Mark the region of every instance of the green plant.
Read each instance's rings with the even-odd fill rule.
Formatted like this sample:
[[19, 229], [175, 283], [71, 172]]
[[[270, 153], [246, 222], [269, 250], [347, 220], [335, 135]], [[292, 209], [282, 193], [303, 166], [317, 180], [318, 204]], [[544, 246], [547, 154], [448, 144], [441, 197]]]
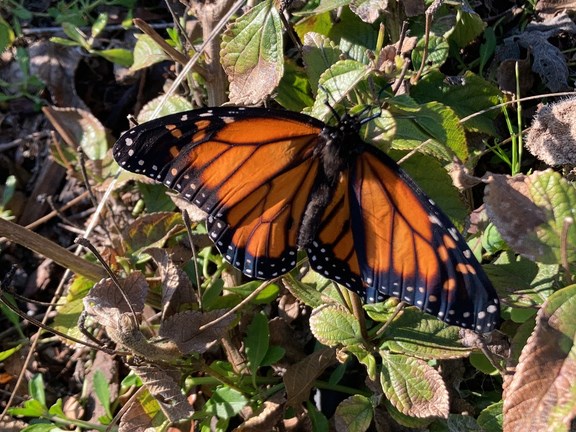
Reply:
[[69, 39], [54, 37], [50, 39], [53, 42], [68, 46], [77, 46], [82, 48], [91, 54], [100, 56], [114, 63], [127, 67], [131, 65], [133, 61], [132, 54], [130, 51], [120, 48], [98, 49], [93, 48], [95, 41], [107, 24], [108, 18], [108, 14], [101, 13], [91, 26], [91, 32], [89, 36], [85, 35], [78, 27], [68, 22], [62, 22], [62, 28]]

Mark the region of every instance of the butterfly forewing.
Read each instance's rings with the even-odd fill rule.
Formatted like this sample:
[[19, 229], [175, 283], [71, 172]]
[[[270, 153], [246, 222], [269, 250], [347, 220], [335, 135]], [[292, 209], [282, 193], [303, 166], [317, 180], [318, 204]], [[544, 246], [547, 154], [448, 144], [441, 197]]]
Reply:
[[276, 116], [270, 111], [262, 109], [222, 108], [213, 108], [172, 115], [139, 126], [127, 132], [115, 145], [113, 152], [118, 163], [126, 169], [145, 174], [180, 192], [184, 198], [197, 205], [209, 214], [208, 225], [209, 234], [226, 259], [249, 276], [266, 279], [285, 273], [295, 266], [297, 235], [316, 175], [318, 160], [312, 156], [322, 123], [308, 117], [297, 114]]

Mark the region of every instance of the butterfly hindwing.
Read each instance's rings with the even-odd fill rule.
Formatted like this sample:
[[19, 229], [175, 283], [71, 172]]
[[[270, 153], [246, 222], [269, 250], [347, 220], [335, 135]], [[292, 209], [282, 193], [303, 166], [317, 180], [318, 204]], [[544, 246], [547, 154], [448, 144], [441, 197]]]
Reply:
[[323, 212], [317, 232], [313, 240], [306, 248], [309, 259], [310, 265], [315, 271], [358, 293], [362, 297], [364, 297], [364, 289], [360, 275], [360, 269], [356, 249], [356, 245], [352, 230], [349, 199], [350, 199], [349, 178], [346, 172], [340, 178], [331, 201]]
[[462, 237], [450, 221], [394, 161], [374, 147], [366, 146], [365, 150], [359, 155], [350, 175], [351, 189], [355, 193], [350, 200], [353, 232], [362, 276], [366, 286], [366, 300], [370, 302], [378, 301], [380, 295], [391, 295], [434, 315], [446, 322], [481, 331], [492, 331], [499, 320], [499, 307], [497, 294]]

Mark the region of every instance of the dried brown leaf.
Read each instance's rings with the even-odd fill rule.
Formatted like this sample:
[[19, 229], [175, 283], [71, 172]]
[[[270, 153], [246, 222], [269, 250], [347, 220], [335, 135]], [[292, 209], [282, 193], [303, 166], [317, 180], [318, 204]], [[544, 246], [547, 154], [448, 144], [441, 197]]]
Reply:
[[262, 58], [260, 58], [256, 66], [244, 74], [229, 74], [230, 86], [229, 97], [230, 103], [238, 105], [249, 105], [259, 103], [270, 95], [271, 91], [278, 85], [280, 76], [278, 72], [277, 65]]
[[497, 227], [502, 236], [515, 251], [531, 259], [535, 259], [535, 253], [540, 247], [540, 241], [533, 234], [536, 227], [546, 222], [546, 213], [534, 203], [530, 197], [527, 177], [523, 175], [517, 175], [513, 177], [493, 174], [486, 179], [487, 185], [484, 198], [487, 214]]
[[198, 300], [195, 290], [186, 273], [172, 261], [171, 255], [164, 249], [158, 248], [150, 248], [144, 252], [150, 254], [157, 264], [162, 286], [162, 318], [164, 320], [193, 304], [197, 304]]
[[283, 418], [284, 412], [284, 407], [286, 402], [283, 393], [276, 393], [273, 397], [263, 403], [257, 414], [248, 419], [234, 430], [234, 432], [251, 432], [272, 431], [279, 421]]
[[[83, 301], [86, 312], [91, 315], [102, 325], [106, 327], [117, 327], [121, 314], [132, 312], [121, 292], [116, 286], [111, 279], [107, 278], [95, 284]], [[137, 271], [132, 273], [124, 280], [123, 289], [134, 311], [138, 313], [142, 312], [148, 289], [148, 286], [143, 274]]]
[[176, 314], [163, 321], [159, 333], [161, 337], [169, 339], [174, 342], [182, 353], [186, 354], [191, 352], [202, 353], [206, 351], [215, 341], [223, 337], [226, 333], [230, 325], [235, 318], [234, 314], [229, 315], [215, 324], [207, 326], [204, 330], [200, 328], [211, 323], [225, 314], [228, 310], [215, 310], [206, 312], [194, 311], [187, 311]]
[[576, 98], [573, 97], [562, 101], [545, 106], [538, 112], [530, 129], [526, 142], [526, 146], [532, 154], [549, 165], [553, 166], [567, 164], [576, 165]]
[[284, 375], [283, 379], [286, 389], [288, 397], [287, 403], [292, 406], [297, 406], [309, 399], [309, 394], [315, 380], [323, 373], [325, 369], [332, 365], [336, 360], [336, 353], [334, 348], [324, 348], [313, 353], [299, 362], [289, 367]]
[[351, 11], [357, 15], [363, 21], [369, 23], [374, 23], [380, 16], [381, 12], [384, 12], [388, 7], [388, 0], [352, 0], [349, 5]]
[[575, 353], [576, 327], [573, 317], [576, 306], [576, 285], [571, 285], [551, 296], [538, 313], [535, 328], [521, 354], [516, 371], [510, 383], [505, 387], [503, 412], [504, 416], [503, 432], [524, 431], [571, 431], [570, 426], [576, 416], [576, 357]]
[[162, 410], [168, 419], [173, 422], [190, 417], [193, 413], [193, 408], [188, 402], [179, 385], [180, 376], [180, 372], [173, 370], [167, 370], [155, 365], [146, 364], [132, 367], [134, 371], [140, 378], [150, 393], [158, 402]]
[[60, 107], [69, 107], [80, 108], [85, 110], [89, 109], [76, 92], [74, 77], [78, 64], [82, 57], [81, 51], [74, 47], [68, 47], [43, 40], [31, 45], [29, 49], [30, 61], [30, 73], [41, 79], [47, 86], [50, 92], [51, 99]]

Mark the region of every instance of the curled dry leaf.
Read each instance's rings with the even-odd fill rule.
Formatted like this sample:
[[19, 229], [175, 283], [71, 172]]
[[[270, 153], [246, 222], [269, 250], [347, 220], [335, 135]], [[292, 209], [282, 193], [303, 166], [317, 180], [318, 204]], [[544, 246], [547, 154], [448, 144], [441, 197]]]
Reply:
[[522, 351], [516, 371], [509, 385], [505, 388], [503, 409], [504, 419], [503, 431], [507, 432], [518, 431], [569, 431], [576, 414], [574, 398], [576, 391], [576, 322], [574, 318], [576, 311], [576, 285], [572, 285], [553, 294], [538, 312], [535, 329]]
[[[117, 326], [121, 314], [132, 312], [121, 292], [110, 278], [106, 278], [95, 284], [83, 301], [86, 312], [91, 315], [103, 326]], [[143, 311], [145, 301], [148, 290], [148, 285], [142, 273], [136, 271], [130, 274], [124, 281], [123, 290], [134, 311], [138, 313]]]
[[186, 273], [180, 267], [176, 266], [167, 250], [159, 248], [150, 248], [144, 252], [150, 254], [158, 266], [158, 272], [161, 278], [162, 294], [162, 316], [163, 320], [179, 312], [182, 308], [192, 304], [197, 304], [198, 300], [193, 286]]
[[325, 348], [314, 352], [304, 359], [297, 363], [289, 367], [283, 377], [283, 379], [288, 397], [287, 403], [292, 406], [297, 406], [309, 399], [309, 394], [315, 380], [323, 373], [325, 369], [332, 365], [336, 360], [335, 348]]
[[576, 11], [576, 1], [572, 0], [538, 0], [536, 4], [536, 10], [540, 14], [553, 15], [559, 12], [563, 11], [572, 12]]
[[352, 0], [349, 6], [351, 11], [357, 15], [363, 21], [369, 23], [374, 23], [380, 16], [381, 12], [385, 12], [388, 7], [388, 0]]
[[[170, 362], [181, 355], [173, 342], [169, 341], [151, 341], [139, 330], [139, 324], [133, 314], [120, 291], [110, 279], [104, 279], [93, 287], [84, 299], [85, 312], [93, 317], [100, 325], [104, 326], [109, 337], [116, 343], [127, 349], [134, 355], [144, 358], [149, 361], [159, 361]], [[123, 289], [134, 310], [137, 314], [143, 311], [145, 298], [148, 291], [148, 286], [144, 277], [140, 272], [134, 272], [125, 279]]]
[[562, 101], [545, 106], [538, 112], [530, 129], [526, 142], [526, 146], [531, 153], [539, 159], [552, 166], [565, 164], [576, 165], [576, 98], [573, 97]]
[[531, 260], [549, 264], [556, 264], [562, 262], [563, 257], [572, 263], [576, 258], [576, 227], [573, 222], [576, 218], [576, 188], [555, 172], [549, 170], [534, 173], [529, 176], [517, 175], [513, 177], [500, 175], [489, 175], [486, 180], [485, 203], [488, 216], [495, 225], [505, 241], [518, 253]]
[[123, 416], [121, 420], [119, 431], [150, 430], [156, 430], [151, 427], [156, 424], [155, 417], [151, 417], [149, 406], [146, 399], [150, 395], [155, 398], [165, 416], [172, 422], [176, 422], [183, 419], [188, 418], [193, 414], [193, 408], [182, 393], [179, 385], [180, 373], [166, 370], [154, 365], [146, 364], [147, 365], [132, 366], [132, 368], [146, 386], [149, 395], [145, 393], [133, 398], [131, 403]]
[[78, 95], [75, 86], [74, 76], [78, 65], [82, 57], [81, 51], [74, 47], [69, 47], [43, 40], [41, 40], [29, 46], [30, 64], [30, 73], [41, 79], [48, 87], [52, 100], [60, 107], [69, 107], [80, 108], [88, 111], [88, 107]]
[[[230, 325], [235, 318], [235, 314], [231, 314], [213, 325], [209, 325], [211, 323], [225, 314], [228, 310], [216, 310], [207, 312], [193, 311], [187, 311], [173, 315], [164, 321], [161, 326], [159, 332], [160, 336], [172, 340], [183, 354], [193, 352], [202, 353], [206, 351], [215, 341], [224, 337]], [[206, 328], [201, 327], [208, 325]]]
[[264, 402], [256, 415], [252, 416], [234, 430], [234, 432], [249, 432], [272, 431], [277, 424], [284, 416], [284, 406], [286, 401], [282, 393], [277, 393]]

